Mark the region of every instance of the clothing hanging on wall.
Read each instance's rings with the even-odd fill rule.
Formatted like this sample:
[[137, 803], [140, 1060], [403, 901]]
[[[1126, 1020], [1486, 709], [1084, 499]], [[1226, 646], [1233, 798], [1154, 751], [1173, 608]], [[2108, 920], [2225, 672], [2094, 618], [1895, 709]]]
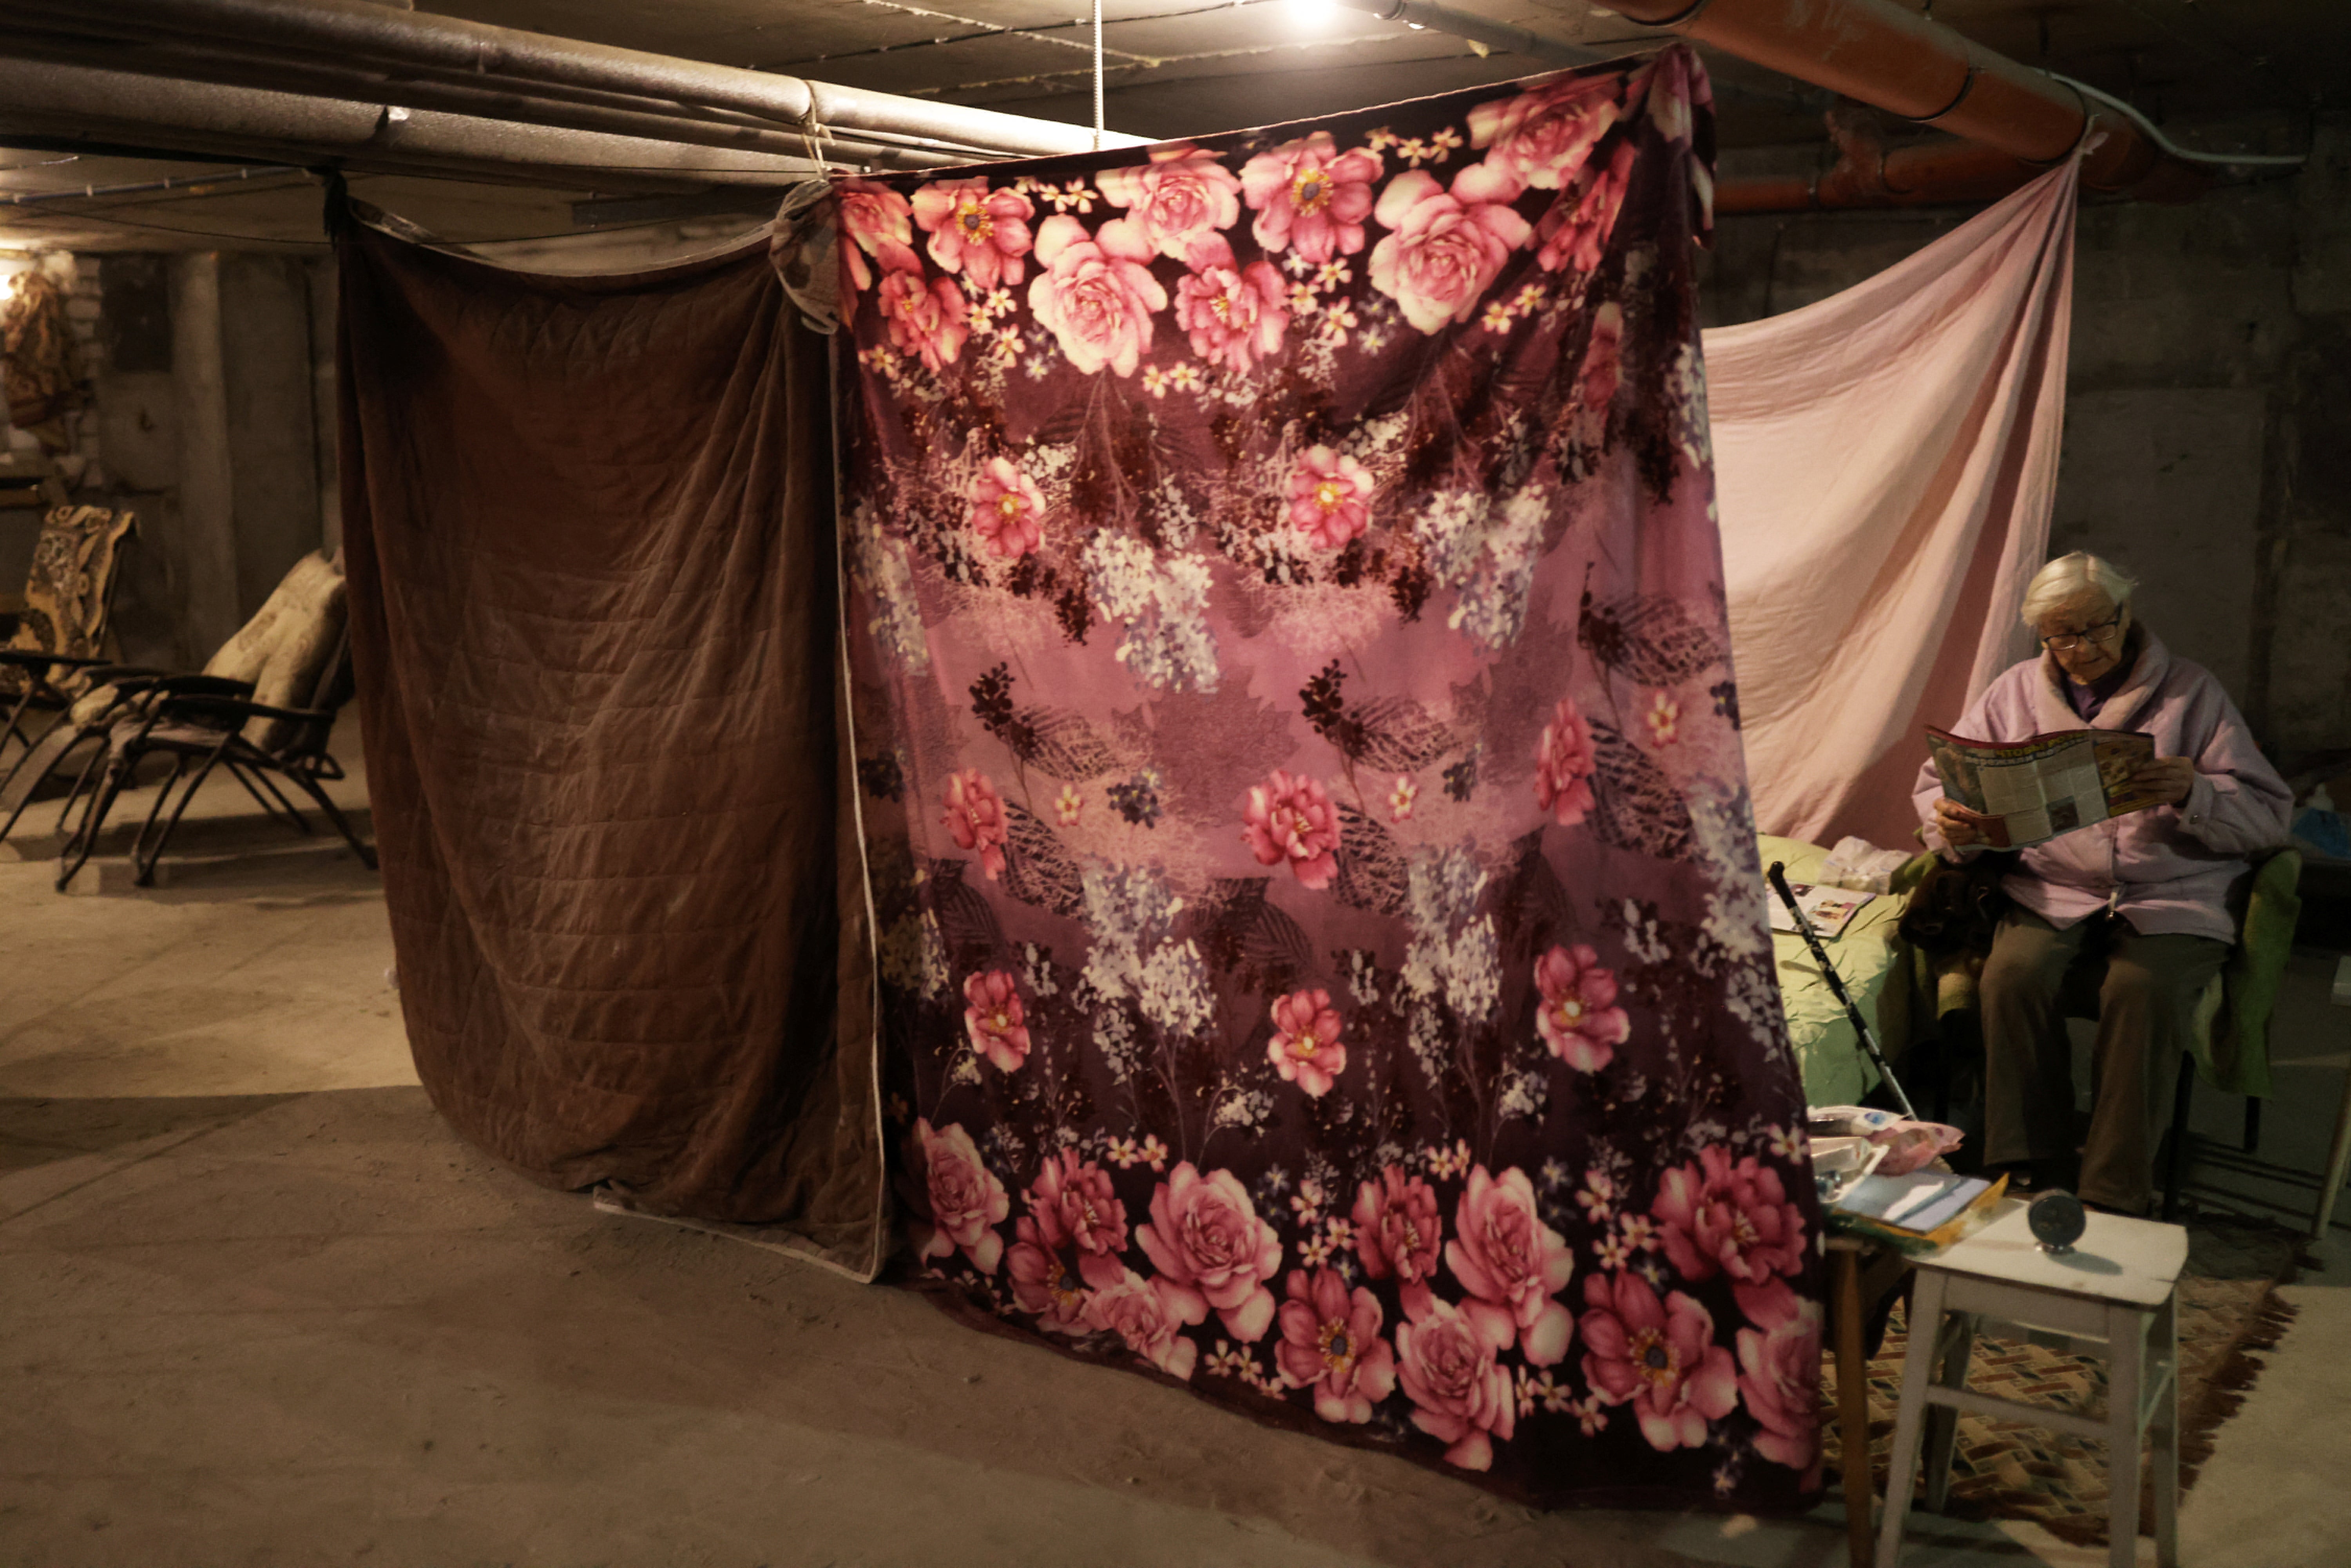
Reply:
[[1529, 1500], [1786, 1508], [1815, 1486], [1820, 1277], [1801, 1092], [1774, 987], [1728, 646], [1689, 249], [1708, 221], [1712, 122], [1702, 69], [1678, 45], [1657, 56], [1318, 121], [1111, 153], [841, 185], [841, 429], [856, 766], [877, 933], [893, 1152], [915, 1256], [943, 1300], [1079, 1356], [1174, 1380], [1257, 1416], [1451, 1467]]
[[1726, 580], [1756, 814], [1766, 831], [1827, 843], [1853, 832], [1886, 845], [1910, 845], [1917, 821], [1907, 792], [1925, 755], [1923, 726], [1947, 723], [2031, 645], [2016, 614], [2025, 585], [2046, 556], [2065, 392], [2077, 165], [2070, 161], [1886, 271], [1824, 300], [1765, 320], [1706, 332]]
[[87, 401], [74, 334], [67, 316], [64, 292], [46, 270], [37, 267], [17, 275], [10, 284], [5, 304], [0, 304], [0, 340], [5, 340], [5, 358], [0, 358], [0, 382], [5, 382], [9, 423], [36, 436], [45, 452], [66, 452], [71, 444], [65, 424], [66, 416], [85, 407]]
[[353, 225], [340, 235], [342, 509], [360, 712], [403, 1009], [421, 1078], [438, 1109], [469, 1139], [534, 1178], [569, 1187], [611, 1183], [646, 1209], [779, 1226], [819, 1260], [868, 1279], [882, 1262], [883, 1194], [872, 1053], [871, 949], [857, 857], [838, 852], [855, 834], [835, 679], [839, 649], [823, 343], [787, 307], [761, 247], [624, 278], [528, 277]]

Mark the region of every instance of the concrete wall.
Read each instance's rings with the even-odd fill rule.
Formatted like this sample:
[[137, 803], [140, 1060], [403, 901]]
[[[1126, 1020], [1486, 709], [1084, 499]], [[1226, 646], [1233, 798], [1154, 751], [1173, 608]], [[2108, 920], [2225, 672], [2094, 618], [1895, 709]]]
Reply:
[[[2314, 165], [2300, 175], [2211, 193], [2189, 205], [2092, 204], [2080, 212], [2066, 426], [2051, 547], [2105, 553], [2141, 577], [2144, 615], [2169, 644], [2220, 677], [2282, 767], [2325, 749], [2351, 748], [2351, 121], [2322, 125]], [[1706, 324], [1724, 325], [1786, 311], [1856, 283], [1965, 221], [1966, 212], [1763, 215], [1725, 218], [1700, 277]]]
[[185, 667], [202, 664], [261, 603], [296, 559], [330, 539], [325, 502], [332, 474], [331, 428], [322, 434], [319, 417], [320, 352], [331, 369], [331, 324], [322, 338], [316, 316], [332, 291], [323, 263], [283, 255], [199, 253], [167, 255], [119, 254], [92, 260], [97, 333], [90, 350], [94, 453], [105, 460], [78, 497], [131, 508], [140, 516], [140, 539], [126, 561], [114, 624], [124, 656], [137, 662]]

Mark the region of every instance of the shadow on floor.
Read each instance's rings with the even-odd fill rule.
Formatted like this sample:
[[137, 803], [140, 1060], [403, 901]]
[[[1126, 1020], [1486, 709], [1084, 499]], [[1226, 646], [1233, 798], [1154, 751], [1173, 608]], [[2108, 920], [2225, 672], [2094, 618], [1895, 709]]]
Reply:
[[102, 1153], [139, 1142], [177, 1133], [212, 1131], [243, 1120], [296, 1096], [286, 1094], [81, 1099], [0, 1097], [0, 1174], [33, 1168], [60, 1160]]

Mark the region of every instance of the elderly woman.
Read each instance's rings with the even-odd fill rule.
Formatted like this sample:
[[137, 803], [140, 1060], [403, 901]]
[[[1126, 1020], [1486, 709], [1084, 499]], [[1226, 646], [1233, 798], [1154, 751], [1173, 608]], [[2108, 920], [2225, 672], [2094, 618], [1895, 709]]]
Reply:
[[[2085, 1201], [2129, 1215], [2145, 1212], [2151, 1188], [2152, 1155], [2197, 1001], [2237, 936], [2228, 897], [2251, 870], [2246, 856], [2285, 841], [2292, 797], [2211, 674], [2170, 653], [2131, 613], [2132, 580], [2103, 559], [2079, 552], [2048, 562], [2029, 585], [2022, 611], [2045, 652], [1998, 676], [1952, 728], [1965, 738], [2001, 743], [2080, 727], [2151, 734], [2157, 754], [2136, 777], [2164, 803], [2061, 835], [2025, 850], [2002, 883], [2014, 905], [1999, 928], [1980, 983], [1986, 1055], [1985, 1161], [2040, 1183], [2062, 1181], [2074, 1144], [2071, 1048], [2057, 1000], [2061, 979], [2078, 958], [2104, 957], [2095, 1051], [2095, 1096], [2077, 1187]], [[1931, 762], [1914, 790], [1928, 842], [1949, 858], [1966, 859], [1984, 846], [1986, 818], [1945, 797]]]

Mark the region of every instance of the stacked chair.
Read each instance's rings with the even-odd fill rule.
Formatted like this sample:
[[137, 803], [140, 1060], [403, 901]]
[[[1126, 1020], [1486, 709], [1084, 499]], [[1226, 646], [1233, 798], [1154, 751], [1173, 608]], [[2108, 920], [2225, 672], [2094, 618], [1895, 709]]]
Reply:
[[74, 823], [60, 852], [57, 886], [64, 891], [94, 852], [112, 809], [151, 758], [170, 758], [170, 768], [130, 852], [138, 885], [152, 884], [156, 865], [196, 792], [219, 770], [235, 779], [269, 816], [308, 834], [314, 830], [276, 782], [283, 779], [309, 798], [370, 868], [377, 860], [320, 785], [345, 776], [327, 747], [337, 714], [352, 692], [342, 572], [337, 564], [315, 551], [298, 561], [256, 615], [195, 674], [99, 665], [82, 672], [89, 688], [19, 763], [0, 792], [0, 838], [13, 830], [43, 779], [66, 776], [78, 756], [81, 764], [58, 820], [59, 832]]

